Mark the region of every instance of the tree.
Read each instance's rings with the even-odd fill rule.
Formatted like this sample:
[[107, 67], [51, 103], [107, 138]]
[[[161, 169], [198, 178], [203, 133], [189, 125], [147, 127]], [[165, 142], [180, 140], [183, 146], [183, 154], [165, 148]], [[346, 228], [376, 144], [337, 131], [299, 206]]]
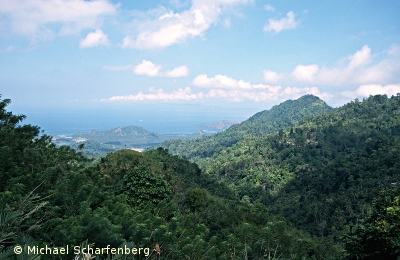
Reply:
[[129, 198], [130, 206], [141, 208], [145, 206], [155, 208], [159, 203], [165, 199], [171, 199], [171, 191], [165, 181], [151, 172], [144, 166], [141, 166], [136, 168], [125, 173], [123, 177], [124, 183], [125, 191]]
[[370, 215], [360, 223], [354, 226], [350, 233], [344, 236], [346, 247], [352, 259], [391, 259], [396, 260], [400, 255], [400, 188], [396, 187], [394, 188], [387, 188], [381, 191], [378, 197], [374, 201], [372, 214]]
[[189, 206], [192, 211], [195, 211], [199, 210], [205, 206], [207, 202], [207, 195], [206, 191], [200, 188], [189, 188], [185, 193], [185, 201]]

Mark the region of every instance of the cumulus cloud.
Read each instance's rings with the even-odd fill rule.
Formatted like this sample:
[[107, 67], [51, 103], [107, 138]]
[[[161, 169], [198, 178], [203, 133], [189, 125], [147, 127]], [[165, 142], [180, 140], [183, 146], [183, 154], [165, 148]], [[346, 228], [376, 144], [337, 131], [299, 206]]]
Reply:
[[281, 83], [287, 81], [307, 82], [313, 85], [330, 85], [343, 86], [356, 85], [387, 84], [395, 84], [399, 83], [400, 65], [400, 46], [394, 45], [384, 52], [384, 54], [380, 61], [374, 62], [373, 57], [378, 55], [372, 55], [370, 47], [366, 45], [353, 54], [346, 57], [343, 65], [331, 67], [320, 66], [316, 64], [305, 65], [301, 64], [297, 65], [290, 74], [280, 74], [271, 70], [264, 70], [264, 78], [266, 82], [277, 83]]
[[138, 75], [144, 75], [152, 77], [157, 76], [158, 76], [160, 71], [161, 67], [154, 64], [150, 61], [144, 60], [141, 61], [143, 62], [137, 65], [133, 68], [133, 72]]
[[223, 88], [234, 89], [248, 89], [246, 90], [255, 89], [267, 89], [273, 92], [278, 92], [281, 87], [279, 86], [273, 86], [261, 84], [252, 84], [248, 82], [241, 80], [237, 80], [227, 76], [219, 74], [213, 77], [209, 78], [205, 73], [196, 77], [193, 81], [193, 85], [201, 87]]
[[328, 100], [334, 96], [326, 92], [322, 92], [316, 87], [303, 87], [305, 88], [289, 87], [283, 88], [280, 86], [273, 86], [262, 84], [254, 84], [242, 80], [238, 80], [224, 75], [217, 75], [213, 77], [208, 77], [205, 73], [196, 77], [192, 83], [198, 87], [204, 87], [211, 88], [207, 91], [200, 91], [194, 92], [188, 87], [169, 92], [159, 89], [156, 92], [152, 87], [149, 93], [140, 92], [134, 95], [120, 96], [116, 96], [103, 100], [106, 101], [136, 101], [134, 102], [153, 100], [163, 101], [184, 100], [198, 100], [221, 99], [233, 102], [252, 101], [277, 101], [296, 98], [306, 94], [312, 94], [324, 99]]
[[240, 102], [246, 100], [258, 101], [269, 100], [275, 100], [277, 96], [272, 93], [268, 92], [257, 92], [238, 90], [228, 90], [228, 91], [221, 89], [211, 89], [207, 95], [207, 97], [212, 98], [220, 98], [236, 102]]
[[225, 7], [251, 2], [251, 0], [209, 0], [205, 1], [201, 0], [193, 0], [190, 9], [176, 13], [172, 11], [164, 10], [160, 13], [153, 10], [149, 11], [148, 15], [155, 13], [157, 14], [150, 20], [135, 20], [134, 23], [136, 26], [138, 31], [135, 36], [128, 35], [123, 39], [122, 48], [136, 48], [140, 49], [163, 48], [185, 40], [190, 37], [203, 37], [205, 32], [212, 24], [216, 24]]
[[307, 94], [311, 94], [320, 97], [321, 99], [328, 100], [334, 97], [334, 95], [330, 93], [326, 92], [322, 92], [316, 87], [306, 87], [302, 88], [292, 87], [287, 87], [282, 91], [281, 96], [286, 98], [295, 98], [295, 99], [301, 96]]
[[189, 74], [189, 70], [187, 66], [184, 65], [184, 66], [177, 67], [169, 71], [165, 72], [165, 76], [170, 77], [183, 77], [188, 75]]
[[158, 89], [155, 93], [151, 93], [145, 94], [143, 92], [139, 92], [139, 93], [135, 95], [119, 96], [114, 96], [106, 100], [113, 101], [167, 101], [186, 100], [190, 100], [199, 99], [203, 98], [203, 93], [192, 93], [190, 87], [187, 87], [184, 89], [181, 88], [177, 90], [170, 93], [165, 92], [163, 89]]
[[301, 81], [303, 80], [308, 81], [312, 81], [314, 78], [319, 69], [318, 65], [314, 65], [299, 65], [294, 69], [293, 73], [292, 73], [295, 79]]
[[4, 21], [13, 32], [18, 34], [23, 35], [35, 40], [45, 40], [51, 38], [56, 34], [63, 35], [74, 34], [78, 33], [83, 29], [97, 29], [101, 25], [102, 19], [105, 15], [112, 15], [116, 13], [118, 6], [110, 3], [106, 0], [96, 0], [92, 1], [78, 0], [58, 0], [54, 1], [42, 0], [3, 0], [0, 6], [0, 14]]
[[210, 78], [205, 74], [203, 74], [198, 76], [192, 81], [193, 85], [197, 86], [206, 87], [210, 87], [231, 88], [247, 88], [247, 89], [251, 88], [251, 85], [247, 82], [245, 82], [241, 80], [239, 81], [224, 75], [217, 75], [211, 78]]
[[345, 97], [353, 99], [356, 98], [362, 97], [366, 97], [370, 95], [385, 94], [389, 96], [395, 95], [400, 92], [400, 84], [379, 85], [375, 84], [370, 84], [372, 85], [363, 85], [359, 87], [356, 91], [345, 91], [341, 92], [341, 95]]
[[171, 70], [165, 71], [161, 71], [162, 67], [158, 65], [156, 65], [150, 61], [146, 60], [141, 60], [143, 61], [139, 64], [133, 67], [133, 72], [138, 75], [143, 75], [152, 77], [156, 76], [175, 77], [183, 77], [188, 75], [189, 71], [188, 67], [184, 65], [179, 67], [174, 68]]
[[365, 65], [370, 61], [371, 57], [371, 50], [366, 44], [362, 49], [358, 51], [354, 54], [349, 57], [350, 62], [349, 63], [348, 67], [349, 69], [353, 69], [359, 67], [363, 65]]
[[296, 15], [291, 11], [289, 11], [286, 15], [286, 17], [277, 20], [275, 19], [269, 19], [268, 22], [269, 23], [264, 26], [264, 31], [268, 31], [269, 32], [273, 31], [277, 33], [278, 33], [283, 30], [287, 30], [296, 28], [299, 23], [299, 22], [295, 20]]
[[327, 100], [333, 97], [330, 93], [320, 92], [317, 87], [305, 88], [294, 88], [288, 87], [280, 91], [265, 89], [260, 90], [230, 89], [210, 89], [207, 93], [201, 92], [193, 93], [189, 86], [184, 89], [181, 88], [175, 91], [169, 92], [165, 92], [162, 88], [153, 93], [146, 93], [140, 92], [136, 95], [116, 96], [106, 99], [101, 100], [104, 101], [131, 101], [135, 102], [146, 101], [167, 101], [190, 100], [221, 99], [233, 102], [254, 101], [258, 102], [261, 101], [273, 101], [299, 98], [301, 96], [307, 94], [312, 94], [318, 96], [323, 99]]
[[221, 89], [212, 89], [203, 97], [210, 98], [220, 98], [236, 102], [247, 101], [245, 100], [254, 101], [274, 101], [279, 100], [294, 99], [298, 98], [303, 95], [308, 94], [312, 94], [318, 96], [325, 100], [329, 100], [334, 96], [331, 94], [326, 92], [322, 92], [316, 87], [309, 87], [301, 88], [291, 87], [287, 87], [283, 89], [280, 86], [275, 88], [259, 89], [254, 89], [250, 90], [240, 89], [229, 90]]
[[[400, 55], [394, 50], [400, 49], [398, 46], [394, 46], [387, 52], [387, 56], [383, 58], [380, 62], [371, 65], [371, 50], [366, 44], [362, 49], [353, 54], [348, 57], [348, 62], [347, 66], [329, 68], [323, 67], [320, 68], [316, 65], [308, 65], [310, 76], [308, 77], [297, 77], [296, 79], [300, 81], [307, 81], [316, 84], [326, 84], [337, 85], [356, 84], [362, 85], [373, 84], [385, 84], [398, 83], [398, 76], [400, 72]], [[296, 78], [296, 67], [295, 71], [293, 73]]]
[[185, 65], [174, 68], [170, 70], [162, 70], [162, 66], [154, 64], [153, 62], [146, 60], [142, 60], [142, 62], [138, 64], [134, 65], [130, 65], [114, 66], [106, 65], [101, 69], [108, 71], [123, 71], [132, 70], [133, 73], [137, 75], [142, 75], [151, 77], [160, 76], [170, 77], [174, 78], [187, 76], [189, 73], [189, 68]]
[[94, 32], [89, 33], [86, 37], [80, 41], [80, 48], [88, 48], [102, 46], [109, 46], [110, 44], [107, 35], [104, 34], [103, 31], [102, 31], [98, 29]]
[[204, 96], [208, 98], [221, 98], [237, 102], [245, 100], [260, 101], [264, 101], [279, 100], [291, 98], [296, 98], [306, 94], [312, 94], [328, 100], [333, 97], [332, 93], [320, 92], [317, 87], [294, 88], [290, 87], [283, 88], [280, 86], [274, 86], [262, 84], [254, 84], [241, 80], [237, 80], [224, 75], [217, 75], [213, 77], [208, 77], [205, 73], [196, 77], [193, 81], [193, 85], [201, 87], [208, 87], [213, 88]]
[[263, 71], [264, 79], [265, 81], [271, 83], [275, 83], [279, 81], [283, 78], [283, 75], [277, 73], [277, 72], [270, 70], [265, 70]]
[[[287, 87], [283, 89], [281, 86], [274, 86], [263, 84], [254, 84], [242, 80], [238, 80], [227, 76], [219, 74], [213, 77], [209, 77], [205, 74], [197, 76], [193, 81], [192, 84], [199, 87], [208, 87], [213, 88], [203, 97], [210, 98], [221, 98], [237, 102], [246, 100], [259, 101], [265, 101], [280, 100], [299, 97], [306, 94], [313, 94], [327, 100], [333, 97], [332, 94], [325, 92], [320, 92], [317, 87], [307, 87], [303, 88]], [[264, 71], [264, 75], [275, 80], [281, 76], [271, 71]]]

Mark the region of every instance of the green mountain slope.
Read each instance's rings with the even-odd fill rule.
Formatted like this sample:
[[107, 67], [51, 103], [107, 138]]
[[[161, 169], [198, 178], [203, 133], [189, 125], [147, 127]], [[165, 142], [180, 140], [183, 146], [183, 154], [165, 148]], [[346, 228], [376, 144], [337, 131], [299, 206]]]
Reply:
[[[263, 204], [240, 203], [228, 187], [200, 171], [197, 165], [179, 157], [168, 154], [166, 150], [160, 148], [142, 153], [130, 150], [122, 150], [109, 154], [97, 163], [93, 163], [80, 153], [67, 146], [56, 147], [49, 136], [40, 135], [39, 127], [19, 124], [25, 116], [17, 116], [5, 110], [10, 101], [0, 99], [0, 259], [83, 259], [83, 252], [74, 257], [71, 249], [67, 255], [37, 254], [27, 253], [27, 246], [42, 248], [86, 246], [98, 248], [125, 246], [129, 248], [144, 248], [138, 256], [115, 255], [92, 252], [96, 259], [155, 259], [153, 248], [157, 243], [161, 250], [161, 259], [270, 259], [273, 254], [285, 259], [326, 259], [330, 256], [336, 256], [340, 253], [339, 246], [322, 239], [317, 239], [298, 229], [281, 217], [271, 215]], [[13, 247], [20, 244], [24, 250], [21, 255], [14, 255]]]
[[194, 139], [187, 139], [171, 140], [163, 143], [161, 146], [168, 149], [173, 154], [183, 156], [196, 162], [200, 162], [202, 159], [210, 157], [215, 153], [233, 145], [246, 136], [249, 135], [261, 136], [276, 132], [282, 129], [292, 126], [305, 116], [310, 116], [323, 113], [329, 113], [334, 110], [317, 97], [310, 95], [306, 95], [296, 100], [288, 100], [268, 110], [257, 113], [249, 119], [239, 124], [234, 125], [224, 131], [211, 136], [206, 136]]
[[283, 216], [301, 228], [320, 236], [330, 236], [337, 239], [340, 234], [371, 211], [371, 203], [382, 188], [397, 185], [400, 181], [400, 96], [388, 98], [380, 95], [370, 97], [361, 102], [357, 100], [337, 109], [334, 113], [304, 118], [295, 126], [279, 133], [261, 137], [249, 136], [229, 148], [224, 149], [210, 157], [204, 166], [207, 173], [228, 184], [242, 200], [263, 202], [273, 212]]

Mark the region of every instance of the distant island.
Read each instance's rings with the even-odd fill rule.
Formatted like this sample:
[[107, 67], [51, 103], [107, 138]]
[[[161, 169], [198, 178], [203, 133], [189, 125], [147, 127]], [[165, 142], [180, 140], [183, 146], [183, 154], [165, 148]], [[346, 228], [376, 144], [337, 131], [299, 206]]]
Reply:
[[[85, 132], [80, 132], [70, 135], [56, 135], [52, 136], [52, 142], [58, 146], [67, 145], [75, 149], [79, 149], [83, 143], [84, 145], [82, 151], [84, 154], [95, 157], [100, 156], [122, 149], [130, 149], [138, 151], [142, 151], [147, 148], [157, 146], [166, 141], [171, 139], [194, 138], [206, 135], [210, 135], [219, 131], [209, 131], [199, 130], [194, 133], [170, 134], [162, 134], [149, 131], [139, 126], [119, 126], [119, 127], [104, 131], [92, 130]], [[223, 120], [219, 122], [211, 124], [203, 124], [198, 126], [204, 126], [210, 128], [214, 128], [218, 130], [224, 130], [228, 127], [238, 122]]]

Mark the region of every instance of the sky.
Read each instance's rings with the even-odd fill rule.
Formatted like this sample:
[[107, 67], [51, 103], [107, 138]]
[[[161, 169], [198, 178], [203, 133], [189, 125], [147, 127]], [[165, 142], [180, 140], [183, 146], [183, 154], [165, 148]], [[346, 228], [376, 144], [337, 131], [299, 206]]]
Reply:
[[159, 1], [105, 0], [0, 0], [0, 92], [2, 99], [10, 98], [12, 112], [26, 114], [32, 124], [45, 125], [45, 129], [55, 131], [53, 125], [63, 126], [97, 122], [93, 126], [101, 127], [102, 121], [109, 121], [104, 127], [114, 124], [134, 124], [150, 118], [154, 121], [175, 122], [188, 119], [209, 120], [226, 119], [243, 120], [255, 113], [269, 108], [288, 99], [296, 99], [305, 94], [314, 94], [335, 108], [357, 98], [361, 99], [376, 94], [396, 95], [400, 90], [400, 1], [347, 1], [299, 1], [291, 0], [269, 1], [247, 0], [170, 0]]

